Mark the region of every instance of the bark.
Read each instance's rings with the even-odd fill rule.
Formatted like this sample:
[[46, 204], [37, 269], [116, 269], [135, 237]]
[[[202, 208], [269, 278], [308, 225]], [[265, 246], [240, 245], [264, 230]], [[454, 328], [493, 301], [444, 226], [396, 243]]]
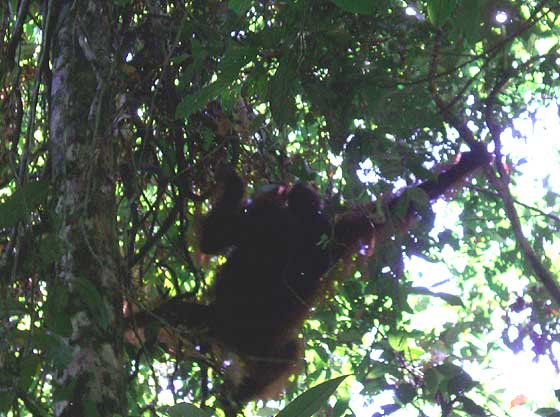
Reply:
[[51, 285], [49, 291], [63, 291], [69, 294], [67, 305], [59, 307], [70, 317], [72, 326], [70, 334], [65, 340], [71, 352], [72, 360], [56, 375], [55, 416], [103, 416], [126, 415], [122, 333], [122, 298], [120, 264], [115, 228], [116, 222], [115, 183], [116, 174], [116, 143], [111, 133], [115, 85], [112, 79], [114, 54], [111, 49], [114, 24], [111, 20], [111, 2], [93, 1], [59, 2], [52, 44], [52, 89], [50, 111], [50, 155], [56, 199], [56, 211], [59, 217], [58, 238], [62, 241], [63, 253], [57, 264], [56, 282]]

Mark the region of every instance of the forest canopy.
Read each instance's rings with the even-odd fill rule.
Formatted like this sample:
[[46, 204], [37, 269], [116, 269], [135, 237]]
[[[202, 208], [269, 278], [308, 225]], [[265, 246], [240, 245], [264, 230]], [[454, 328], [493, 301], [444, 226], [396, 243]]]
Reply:
[[[560, 159], [560, 4], [555, 0], [228, 0], [81, 0], [6, 0], [0, 4], [0, 416], [232, 416], [236, 415], [343, 416], [456, 416], [560, 415], [560, 386], [549, 385], [545, 401], [521, 393], [511, 399], [483, 378], [495, 352], [521, 352], [560, 371], [560, 189], [555, 176]], [[255, 307], [246, 317], [265, 318], [267, 282], [277, 275], [258, 272], [290, 267], [294, 259], [316, 278], [323, 291], [305, 299], [305, 312], [253, 335], [226, 313], [207, 310], [229, 291]], [[233, 398], [232, 393], [247, 377], [269, 379], [250, 349], [259, 340], [288, 342], [289, 354], [267, 347], [274, 359], [296, 358], [296, 363], [272, 397]], [[524, 125], [544, 133], [547, 160], [530, 193], [522, 178], [529, 154], [543, 145]], [[246, 248], [262, 255], [257, 263], [237, 261]], [[208, 234], [221, 243], [219, 252], [202, 247]], [[286, 236], [283, 220], [301, 241], [278, 242]], [[357, 236], [337, 252], [348, 228]], [[442, 190], [446, 171], [461, 174]], [[269, 208], [264, 225], [255, 220], [263, 207]], [[269, 232], [264, 247], [250, 237]], [[299, 255], [294, 253], [311, 233], [314, 237]], [[312, 230], [307, 221], [331, 222]], [[224, 292], [223, 277], [233, 281]], [[261, 257], [271, 255], [273, 269]], [[311, 206], [313, 216], [300, 214]]]

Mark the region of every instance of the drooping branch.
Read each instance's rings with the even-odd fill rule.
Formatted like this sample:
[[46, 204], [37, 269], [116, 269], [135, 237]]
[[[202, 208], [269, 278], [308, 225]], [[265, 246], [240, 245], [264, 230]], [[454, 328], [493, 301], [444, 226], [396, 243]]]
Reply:
[[[500, 139], [501, 133], [501, 128], [493, 113], [495, 99], [513, 75], [510, 71], [504, 71], [494, 85], [486, 101], [486, 109], [485, 114], [486, 122], [495, 145], [495, 151], [496, 158], [495, 165], [500, 177], [489, 166], [486, 170], [487, 176], [497, 190], [503, 201], [507, 216], [511, 223], [516, 240], [525, 258], [538, 279], [547, 290], [556, 304], [560, 305], [560, 288], [555, 277], [544, 265], [537, 255], [522, 231], [521, 223], [515, 207], [515, 202], [509, 189], [509, 175], [502, 164], [501, 143]], [[462, 120], [452, 113], [449, 106], [443, 100], [436, 87], [434, 77], [430, 77], [429, 87], [437, 107], [445, 121], [457, 130], [462, 138], [472, 149], [477, 143], [465, 120]], [[438, 33], [433, 47], [430, 73], [434, 75], [438, 64], [442, 33]]]
[[509, 188], [510, 177], [501, 159], [501, 129], [495, 118], [493, 111], [495, 99], [509, 78], [504, 75], [497, 81], [486, 102], [486, 122], [495, 145], [495, 152], [497, 157], [496, 164], [499, 176], [492, 170], [488, 170], [488, 177], [498, 192], [504, 204], [506, 215], [510, 221], [517, 243], [529, 265], [537, 278], [546, 289], [556, 304], [560, 306], [560, 287], [557, 282], [557, 278], [544, 265], [545, 255], [541, 260], [534, 250], [529, 241], [523, 232], [521, 222], [515, 206], [515, 201]]
[[493, 185], [495, 186], [503, 201], [506, 214], [511, 223], [516, 240], [525, 258], [535, 274], [537, 278], [547, 290], [557, 305], [560, 305], [560, 287], [558, 286], [556, 277], [543, 265], [543, 262], [536, 253], [526, 237], [523, 233], [520, 219], [515, 207], [515, 202], [512, 196], [507, 183], [501, 177], [497, 177], [493, 171], [488, 170], [488, 176]]

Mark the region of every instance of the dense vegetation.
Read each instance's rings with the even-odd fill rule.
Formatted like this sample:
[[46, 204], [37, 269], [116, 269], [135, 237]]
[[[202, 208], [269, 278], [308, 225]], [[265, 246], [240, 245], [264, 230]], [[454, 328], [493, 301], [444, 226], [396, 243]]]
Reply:
[[[222, 415], [219, 389], [223, 373], [216, 353], [189, 349], [173, 356], [153, 345], [132, 346], [123, 339], [130, 309], [150, 309], [173, 295], [204, 302], [223, 257], [203, 257], [197, 244], [198, 224], [211, 205], [217, 167], [232, 164], [252, 189], [268, 183], [310, 182], [333, 205], [352, 206], [376, 199], [383, 219], [383, 197], [429, 178], [478, 141], [487, 145], [494, 162], [447, 198], [443, 205], [459, 216], [434, 229], [428, 215], [410, 231], [377, 248], [371, 257], [358, 254], [335, 270], [340, 279], [304, 327], [305, 367], [279, 402], [249, 404], [245, 414], [275, 414], [299, 394], [320, 382], [351, 373], [327, 402], [341, 378], [310, 392], [284, 415], [310, 415], [320, 403], [325, 416], [357, 415], [357, 389], [366, 401], [375, 397], [376, 416], [395, 414], [424, 416], [507, 415], [512, 404], [549, 416], [560, 416], [560, 387], [550, 386], [550, 401], [542, 405], [522, 396], [511, 402], [468, 373], [474, 364], [483, 369], [495, 350], [530, 351], [559, 368], [560, 304], [559, 256], [560, 197], [543, 177], [538, 198], [531, 202], [516, 185], [524, 156], [506, 152], [518, 143], [533, 143], [518, 130], [517, 119], [537, 120], [538, 109], [558, 105], [560, 94], [560, 6], [556, 0], [329, 0], [184, 0], [87, 0], [72, 2], [49, 0], [5, 0], [0, 5], [0, 416], [86, 416]], [[408, 259], [446, 262], [453, 278], [411, 275]], [[550, 150], [551, 166], [559, 162], [558, 148]], [[450, 293], [437, 289], [443, 279]], [[423, 198], [412, 194], [411, 204]]]

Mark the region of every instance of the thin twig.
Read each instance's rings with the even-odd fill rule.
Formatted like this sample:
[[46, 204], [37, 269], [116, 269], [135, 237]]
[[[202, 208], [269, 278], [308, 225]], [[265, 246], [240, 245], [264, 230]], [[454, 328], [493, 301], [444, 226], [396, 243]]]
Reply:
[[[550, 213], [548, 213], [536, 207], [530, 205], [526, 203], [520, 201], [514, 198], [514, 204], [521, 206], [537, 213], [542, 216], [554, 221], [560, 228], [560, 217]], [[496, 197], [501, 199], [503, 197], [499, 193], [494, 191], [473, 185], [467, 183], [466, 187], [477, 192]]]

